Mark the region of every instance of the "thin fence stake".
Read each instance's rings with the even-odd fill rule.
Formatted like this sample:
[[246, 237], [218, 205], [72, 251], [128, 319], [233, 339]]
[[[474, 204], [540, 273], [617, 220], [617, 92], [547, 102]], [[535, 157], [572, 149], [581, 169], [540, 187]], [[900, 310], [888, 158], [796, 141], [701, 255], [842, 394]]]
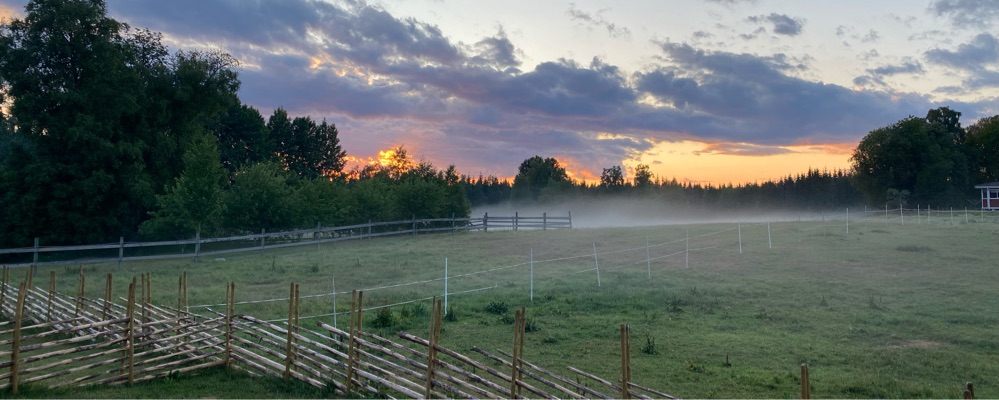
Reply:
[[742, 254], [742, 246], [741, 227], [741, 223], [742, 222], [738, 223], [738, 236], [739, 250], [739, 254]]
[[970, 222], [969, 219], [968, 214], [968, 210], [966, 206], [965, 209], [965, 214], [966, 220], [966, 224]]
[[954, 216], [953, 207], [951, 207], [950, 210], [951, 224], [954, 225]]
[[332, 281], [332, 304], [333, 308], [332, 312], [333, 320], [333, 325], [336, 329], [337, 325], [337, 315], [336, 296], [335, 275], [331, 275]]
[[447, 312], [448, 306], [448, 269], [448, 259], [449, 258], [445, 257], [444, 274], [444, 311]]
[[533, 248], [531, 248], [530, 251], [530, 301], [533, 305], [534, 279], [534, 265], [533, 252]]
[[849, 208], [846, 208], [846, 222], [845, 224], [846, 234], [849, 234], [849, 220], [850, 222], [849, 216], [850, 216], [849, 212]]
[[38, 264], [39, 258], [39, 247], [40, 243], [39, 240], [41, 240], [38, 237], [34, 238], [34, 243], [33, 264]]
[[[56, 293], [55, 288], [55, 271], [50, 271], [50, 281], [48, 298], [47, 307], [47, 321], [52, 323], [53, 319], [52, 317], [53, 301]], [[0, 300], [0, 309], [2, 309], [2, 300]]]
[[768, 244], [770, 249], [772, 249], [772, 239], [771, 232], [770, 221], [767, 222], [768, 240]]
[[85, 276], [83, 266], [80, 267], [78, 293], [75, 312], [74, 317], [79, 317], [81, 309], [82, 308], [85, 294]]
[[689, 268], [689, 228], [688, 228], [684, 231], [686, 232], [685, 247], [685, 268]]
[[646, 240], [646, 251], [647, 255], [646, 262], [647, 260], [648, 277], [651, 281], [651, 270], [650, 251], [649, 242], [649, 238], [647, 235]]
[[599, 263], [596, 249], [595, 245], [595, 241], [593, 244], [593, 252], [596, 270], [598, 287], [602, 286], [601, 285], [600, 276]]
[[899, 209], [900, 211], [900, 216], [901, 224], [904, 225], [904, 215], [902, 206], [900, 205]]

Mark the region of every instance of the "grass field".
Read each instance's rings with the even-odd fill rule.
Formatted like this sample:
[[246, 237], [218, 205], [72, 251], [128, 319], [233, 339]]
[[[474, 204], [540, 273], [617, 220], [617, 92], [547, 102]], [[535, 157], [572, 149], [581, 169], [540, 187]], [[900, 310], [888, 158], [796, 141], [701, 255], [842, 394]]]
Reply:
[[[565, 367], [570, 365], [611, 379], [620, 374], [618, 325], [625, 322], [632, 327], [632, 380], [680, 397], [797, 397], [799, 364], [808, 362], [814, 397], [863, 398], [879, 397], [960, 398], [964, 382], [974, 382], [978, 398], [999, 398], [999, 222], [914, 224], [908, 217], [906, 222], [852, 221], [847, 234], [843, 221], [778, 223], [768, 224], [728, 224], [425, 235], [348, 242], [229, 256], [225, 260], [161, 261], [126, 264], [121, 271], [113, 265], [85, 265], [88, 296], [103, 297], [105, 274], [114, 273], [115, 293], [122, 294], [133, 276], [152, 271], [155, 303], [176, 305], [178, 275], [187, 271], [191, 310], [224, 301], [225, 282], [235, 282], [238, 302], [287, 298], [290, 282], [301, 283], [303, 325], [312, 326], [314, 319], [332, 323], [334, 282], [338, 312], [349, 310], [350, 289], [365, 289], [365, 307], [394, 306], [365, 313], [366, 329], [392, 338], [400, 329], [426, 337], [428, 321], [421, 311], [429, 309], [429, 297], [444, 294], [445, 258], [447, 262], [448, 303], [456, 318], [443, 324], [442, 345], [466, 353], [471, 348], [511, 350], [513, 309], [526, 305], [529, 324], [525, 359], [571, 377]], [[219, 383], [249, 378], [214, 370], [203, 377], [181, 377], [144, 392], [98, 388], [62, 394], [35, 389], [25, 395], [41, 397], [229, 397]], [[56, 271], [58, 291], [76, 294], [80, 267], [42, 267], [34, 284], [47, 287], [49, 271]], [[274, 383], [278, 394], [246, 384], [237, 397], [310, 397], [330, 394]], [[276, 300], [237, 305], [237, 312], [272, 319], [286, 318], [287, 301]], [[203, 388], [194, 393], [169, 386]], [[337, 324], [344, 327], [348, 316], [341, 314]]]

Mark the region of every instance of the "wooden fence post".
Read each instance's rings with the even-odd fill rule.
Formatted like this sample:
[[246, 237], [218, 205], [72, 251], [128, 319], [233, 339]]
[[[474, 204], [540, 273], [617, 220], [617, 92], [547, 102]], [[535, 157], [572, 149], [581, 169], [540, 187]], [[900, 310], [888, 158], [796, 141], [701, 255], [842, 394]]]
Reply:
[[[50, 281], [47, 305], [47, 316], [46, 320], [49, 322], [52, 322], [52, 315], [53, 303], [55, 295], [55, 271], [50, 271]], [[2, 304], [0, 304], [0, 308], [2, 308]]]
[[118, 259], [117, 268], [119, 271], [122, 270], [123, 259], [124, 245], [124, 238], [120, 236], [119, 245], [119, 257]]
[[974, 386], [972, 382], [968, 382], [967, 384], [966, 382], [966, 388], [963, 392], [963, 398], [966, 399], [973, 399], [975, 398], [974, 391]]
[[631, 379], [630, 352], [630, 326], [626, 324], [621, 324], [620, 328], [621, 342], [621, 374], [622, 399], [631, 399], [629, 386]]
[[195, 245], [195, 262], [199, 262], [200, 260], [200, 250], [201, 244], [200, 229], [196, 232]]
[[514, 345], [512, 357], [511, 386], [511, 392], [512, 398], [516, 398], [520, 397], [521, 391], [521, 387], [520, 382], [522, 378], [522, 361], [524, 353], [524, 337], [526, 329], [526, 320], [525, 315], [526, 311], [526, 307], [525, 306], [515, 312], [514, 335]]
[[488, 213], [487, 211], [484, 215], [482, 223], [483, 230], [484, 232], [488, 232]]
[[809, 376], [809, 371], [807, 363], [803, 363], [801, 366], [801, 399], [811, 399]]
[[425, 397], [428, 399], [432, 398], [433, 382], [435, 378], [435, 369], [437, 362], [437, 351], [436, 346], [438, 345], [442, 321], [442, 302], [435, 297], [432, 301], [433, 309], [430, 324], [429, 340], [430, 344], [428, 348], [427, 379], [425, 387]]
[[23, 312], [26, 293], [26, 282], [21, 282], [19, 289], [17, 302], [15, 310], [15, 323], [12, 341], [12, 345], [10, 375], [10, 384], [13, 396], [17, 396], [19, 388], [19, 365], [21, 330], [23, 323]]
[[136, 279], [134, 276], [129, 288], [127, 312], [128, 324], [128, 381], [130, 384], [134, 382], [135, 358], [134, 360], [135, 348], [135, 314], [136, 288], [137, 284]]
[[235, 298], [234, 294], [235, 286], [231, 281], [227, 286], [226, 301], [226, 326], [225, 349], [225, 364], [226, 368], [231, 367], [232, 361], [232, 348], [233, 326], [234, 308]]
[[453, 212], [451, 215], [451, 223], [452, 233], [455, 233], [456, 229], [456, 222], [455, 215]]
[[515, 215], [513, 221], [513, 229], [514, 231], [518, 231], [519, 216], [519, 212], [515, 212]]
[[355, 369], [358, 362], [359, 352], [356, 347], [358, 345], [356, 337], [360, 335], [363, 318], [363, 291], [352, 290], [351, 315], [349, 332], [348, 366], [345, 384], [345, 394], [350, 395], [352, 386], [352, 380], [356, 375]]
[[573, 228], [572, 225], [572, 220], [571, 211], [568, 212], [569, 222], [569, 229], [571, 230]]
[[33, 276], [35, 275], [36, 265], [33, 264], [29, 266], [26, 279], [27, 281], [27, 286], [29, 290], [33, 287]]
[[108, 273], [106, 279], [106, 286], [105, 293], [102, 310], [102, 321], [107, 320], [109, 311], [111, 307], [112, 287], [112, 274]]
[[547, 230], [547, 214], [545, 211], [543, 214], [543, 230]]
[[262, 228], [261, 231], [260, 236], [261, 234], [260, 241], [260, 253], [262, 256], [265, 246], [265, 228]]
[[299, 285], [295, 283], [291, 283], [290, 290], [286, 348], [286, 353], [284, 377], [286, 379], [290, 378], [294, 367], [294, 361], [296, 358], [296, 353], [295, 348], [296, 342], [295, 334], [297, 331], [299, 321], [298, 317], [299, 305]]
[[40, 242], [38, 237], [36, 237], [35, 239], [34, 237], [33, 256], [33, 260], [32, 264], [37, 264], [39, 259], [39, 247]]
[[9, 284], [9, 267], [6, 265], [3, 266], [2, 284], [0, 284], [0, 311], [2, 311], [4, 302], [7, 296], [6, 297], [7, 292], [7, 288]]
[[415, 236], [417, 234], [416, 217], [414, 213], [412, 216], [412, 234]]
[[82, 310], [83, 303], [85, 294], [85, 276], [83, 267], [81, 265], [80, 269], [79, 278], [78, 293], [75, 312], [74, 317], [79, 317]]

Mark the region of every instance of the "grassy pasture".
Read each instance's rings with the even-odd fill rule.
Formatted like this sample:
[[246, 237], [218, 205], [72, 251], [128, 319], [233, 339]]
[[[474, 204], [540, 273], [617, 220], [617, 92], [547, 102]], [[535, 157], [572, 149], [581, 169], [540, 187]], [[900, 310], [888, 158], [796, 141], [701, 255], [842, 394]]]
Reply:
[[[529, 324], [525, 359], [571, 377], [567, 364], [612, 379], [620, 375], [618, 324], [629, 323], [632, 329], [632, 374], [634, 382], [683, 397], [797, 397], [799, 364], [809, 363], [813, 396], [849, 398], [892, 397], [959, 397], [964, 382], [974, 381], [978, 398], [999, 398], [999, 223], [926, 223], [873, 220], [852, 222], [847, 233], [843, 222], [778, 222], [771, 225], [772, 250], [765, 223], [731, 224], [422, 235], [347, 242], [227, 256], [225, 260], [170, 260], [126, 264], [121, 271], [114, 265], [85, 265], [88, 297], [103, 297], [105, 274], [114, 273], [115, 293], [122, 295], [133, 276], [152, 271], [154, 303], [176, 305], [178, 275], [187, 271], [191, 309], [223, 302], [226, 281], [236, 282], [237, 301], [262, 301], [238, 306], [235, 311], [269, 319], [286, 319], [287, 301], [263, 301], [288, 297], [289, 282], [301, 283], [301, 314], [305, 327], [317, 319], [332, 324], [334, 280], [338, 312], [349, 310], [349, 289], [365, 289], [365, 307], [394, 306], [365, 312], [366, 329], [391, 337], [401, 329], [426, 337], [428, 297], [443, 295], [446, 257], [449, 303], [455, 318], [444, 323], [442, 345], [464, 352], [471, 348], [511, 350], [513, 309], [526, 305]], [[56, 272], [57, 291], [76, 294], [80, 266], [41, 268], [34, 284], [47, 287], [50, 270]], [[324, 395], [315, 391], [284, 388], [281, 397]], [[190, 397], [196, 394], [152, 387], [165, 397]], [[274, 397], [273, 392], [247, 390], [239, 397]], [[199, 377], [172, 380], [198, 387]], [[202, 396], [223, 396], [206, 384]], [[95, 397], [113, 397], [115, 392], [102, 390]], [[531, 252], [534, 258], [532, 303], [531, 298]], [[338, 326], [346, 326], [347, 315], [339, 315]], [[132, 392], [121, 392], [123, 397], [146, 397]], [[242, 379], [236, 374], [227, 374], [225, 381]], [[689, 260], [684, 256], [689, 234]], [[217, 371], [205, 376], [218, 381]]]

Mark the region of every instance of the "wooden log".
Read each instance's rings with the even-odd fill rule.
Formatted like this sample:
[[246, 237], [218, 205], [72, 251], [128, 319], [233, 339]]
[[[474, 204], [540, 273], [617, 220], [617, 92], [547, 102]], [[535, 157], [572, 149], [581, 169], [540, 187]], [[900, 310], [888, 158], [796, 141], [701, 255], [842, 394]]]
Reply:
[[[31, 372], [39, 372], [54, 368], [58, 368], [79, 363], [80, 362], [99, 358], [120, 353], [120, 349], [114, 349], [90, 354], [72, 359], [63, 360], [49, 364], [31, 368]], [[24, 382], [30, 383], [44, 380], [67, 375], [108, 364], [109, 362], [103, 361], [99, 362], [75, 367], [60, 369], [54, 372], [42, 375], [36, 375]], [[117, 362], [116, 358], [109, 363]]]
[[[564, 393], [569, 397], [578, 397], [577, 393], [529, 371], [521, 371], [529, 377], [548, 386]], [[477, 347], [473, 347], [471, 351], [481, 354], [490, 359], [508, 367], [512, 367], [512, 362], [489, 353]], [[526, 366], [526, 362], [521, 359], [521, 364]], [[506, 356], [512, 358], [511, 354]]]
[[[563, 383], [571, 386], [595, 398], [612, 399], [612, 397], [588, 387], [577, 383], [562, 376], [544, 369], [525, 360], [521, 360], [525, 365]], [[500, 350], [499, 352], [509, 358], [511, 355]]]
[[[586, 372], [570, 366], [566, 367], [571, 371], [584, 376], [595, 381], [603, 384], [609, 387], [614, 390], [619, 391], [624, 390], [621, 386], [592, 374]], [[650, 397], [643, 395], [639, 395], [635, 397], [646, 399]]]
[[[72, 380], [58, 382], [50, 386], [50, 388], [56, 388], [75, 385], [88, 381], [100, 378], [107, 375], [120, 371], [120, 367], [117, 367], [105, 370], [72, 379]], [[116, 358], [111, 358], [99, 361], [89, 364], [72, 368], [70, 371], [74, 373], [88, 370], [99, 367], [119, 363], [128, 359], [125, 357], [118, 357]], [[115, 374], [115, 376], [120, 378], [122, 374]], [[121, 349], [117, 349], [117, 353], [121, 353]]]
[[[485, 389], [471, 384], [453, 375], [443, 373], [438, 370], [437, 375], [443, 377], [448, 381], [463, 388], [464, 389], [475, 393], [481, 398], [498, 398], [502, 396]], [[370, 333], [364, 333], [363, 336], [381, 344], [402, 351], [409, 353], [415, 357], [422, 359], [426, 357], [424, 353]], [[443, 367], [453, 373], [460, 374], [475, 383], [479, 383], [486, 382], [495, 385], [494, 383], [445, 361], [438, 359], [438, 365]], [[416, 368], [425, 369], [426, 365], [422, 363], [417, 359], [409, 358], [397, 353], [391, 353], [400, 356], [400, 361], [404, 361]], [[320, 325], [324, 325], [320, 321]]]
[[143, 382], [144, 381], [163, 378], [177, 374], [182, 374], [206, 368], [214, 367], [223, 364], [225, 361], [212, 361], [210, 362], [171, 370], [136, 378], [135, 383]]
[[[23, 359], [25, 363], [32, 363], [46, 360], [54, 357], [58, 357], [81, 352], [96, 350], [122, 343], [123, 339], [115, 339], [109, 341], [89, 344], [66, 349], [62, 349], [52, 352], [37, 355], [29, 357]], [[92, 358], [91, 355], [82, 355], [77, 357], [60, 361], [58, 362], [63, 364], [51, 365], [52, 366], [59, 366], [73, 363]], [[26, 369], [26, 371], [34, 372], [46, 369], [41, 367]]]
[[[508, 376], [492, 368], [480, 363], [461, 354], [446, 348], [438, 346], [438, 351], [473, 367], [474, 368], [485, 371], [491, 375], [504, 381], [509, 382], [511, 378]], [[424, 339], [412, 335], [404, 332], [400, 332], [399, 337], [406, 340], [428, 347], [430, 343]], [[513, 395], [508, 388], [499, 387], [494, 389], [502, 392], [503, 397], [513, 398]]]
[[653, 398], [668, 399], [678, 399], [678, 397], [653, 389], [631, 382], [630, 385], [632, 387], [637, 388], [648, 393], [653, 396], [649, 396]]
[[[235, 347], [234, 350], [238, 353], [242, 354], [244, 357], [248, 357], [258, 362], [281, 371], [285, 370], [283, 364], [274, 361], [257, 355], [251, 351], [239, 347]], [[289, 373], [289, 376], [317, 387], [322, 388], [326, 386], [323, 382], [292, 369]], [[284, 376], [283, 374], [279, 373], [278, 376]]]
[[629, 388], [629, 384], [631, 379], [630, 352], [630, 327], [626, 324], [620, 324], [621, 348], [621, 388], [622, 399], [630, 399], [631, 395]]

